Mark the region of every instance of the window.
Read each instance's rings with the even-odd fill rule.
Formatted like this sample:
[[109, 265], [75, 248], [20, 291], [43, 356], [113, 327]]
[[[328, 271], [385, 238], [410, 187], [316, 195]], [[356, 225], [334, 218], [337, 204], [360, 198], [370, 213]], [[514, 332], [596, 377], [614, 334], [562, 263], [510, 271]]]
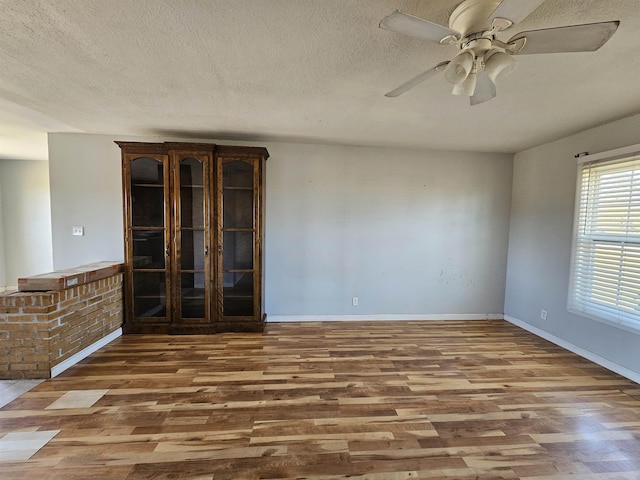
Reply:
[[572, 269], [569, 293], [569, 311], [635, 330], [640, 330], [640, 145], [607, 153], [582, 157], [583, 162], [579, 165]]

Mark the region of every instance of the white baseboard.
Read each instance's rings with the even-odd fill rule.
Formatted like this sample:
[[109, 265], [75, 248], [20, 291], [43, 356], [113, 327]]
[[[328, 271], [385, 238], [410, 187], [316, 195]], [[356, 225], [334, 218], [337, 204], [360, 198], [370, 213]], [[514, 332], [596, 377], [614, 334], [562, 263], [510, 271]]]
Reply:
[[576, 354], [620, 375], [637, 383], [640, 383], [640, 373], [627, 368], [598, 355], [583, 348], [566, 341], [552, 334], [531, 325], [518, 319], [504, 314], [504, 320], [532, 333], [559, 346]]
[[503, 320], [503, 314], [442, 314], [402, 315], [391, 315], [378, 314], [374, 315], [267, 315], [266, 323], [290, 322], [317, 322], [324, 321], [328, 322], [341, 321], [422, 321], [463, 320]]
[[92, 344], [60, 363], [52, 367], [50, 371], [51, 378], [53, 378], [82, 360], [88, 356], [101, 348], [122, 335], [122, 328], [119, 328], [96, 342]]

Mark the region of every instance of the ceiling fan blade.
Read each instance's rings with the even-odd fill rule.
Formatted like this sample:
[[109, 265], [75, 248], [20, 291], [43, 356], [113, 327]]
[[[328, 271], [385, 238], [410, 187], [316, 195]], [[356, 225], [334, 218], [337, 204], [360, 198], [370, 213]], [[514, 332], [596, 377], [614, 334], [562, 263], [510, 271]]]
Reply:
[[511, 43], [526, 37], [524, 47], [515, 54], [531, 54], [595, 51], [605, 44], [618, 28], [620, 21], [612, 21], [589, 24], [578, 25], [520, 32], [511, 38], [507, 43]]
[[475, 90], [474, 94], [470, 98], [470, 102], [472, 106], [478, 104], [483, 103], [490, 100], [496, 96], [496, 88], [494, 84], [489, 77], [486, 71], [482, 71], [477, 76], [477, 81]]
[[381, 28], [415, 37], [429, 40], [438, 43], [444, 38], [450, 35], [454, 35], [459, 36], [459, 33], [446, 27], [428, 21], [400, 11], [396, 11], [389, 15], [382, 20], [379, 25]]
[[489, 18], [489, 24], [491, 24], [495, 18], [505, 18], [511, 21], [514, 25], [519, 23], [532, 13], [537, 7], [546, 0], [503, 0], [494, 11]]
[[396, 97], [415, 87], [443, 70], [447, 66], [449, 62], [443, 62], [432, 68], [420, 74], [391, 91], [384, 95], [391, 98]]

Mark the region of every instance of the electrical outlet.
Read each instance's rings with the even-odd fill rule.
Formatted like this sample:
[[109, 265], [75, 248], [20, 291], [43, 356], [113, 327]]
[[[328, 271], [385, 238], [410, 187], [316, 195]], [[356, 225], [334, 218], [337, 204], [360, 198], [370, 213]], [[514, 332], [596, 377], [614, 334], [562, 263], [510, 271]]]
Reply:
[[545, 320], [547, 320], [548, 312], [546, 310], [542, 309], [540, 313], [540, 319]]
[[72, 235], [75, 236], [83, 236], [84, 234], [84, 230], [82, 226], [73, 226], [72, 229]]
[[352, 297], [352, 306], [358, 306], [359, 302], [359, 298], [357, 297]]

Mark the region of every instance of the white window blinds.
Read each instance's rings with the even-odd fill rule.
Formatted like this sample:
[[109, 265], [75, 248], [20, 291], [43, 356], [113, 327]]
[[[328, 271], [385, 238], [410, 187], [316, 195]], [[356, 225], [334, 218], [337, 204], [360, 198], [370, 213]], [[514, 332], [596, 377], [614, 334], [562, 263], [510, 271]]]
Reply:
[[640, 330], [640, 154], [635, 153], [619, 158], [587, 161], [579, 167], [572, 271], [569, 295], [569, 310]]

